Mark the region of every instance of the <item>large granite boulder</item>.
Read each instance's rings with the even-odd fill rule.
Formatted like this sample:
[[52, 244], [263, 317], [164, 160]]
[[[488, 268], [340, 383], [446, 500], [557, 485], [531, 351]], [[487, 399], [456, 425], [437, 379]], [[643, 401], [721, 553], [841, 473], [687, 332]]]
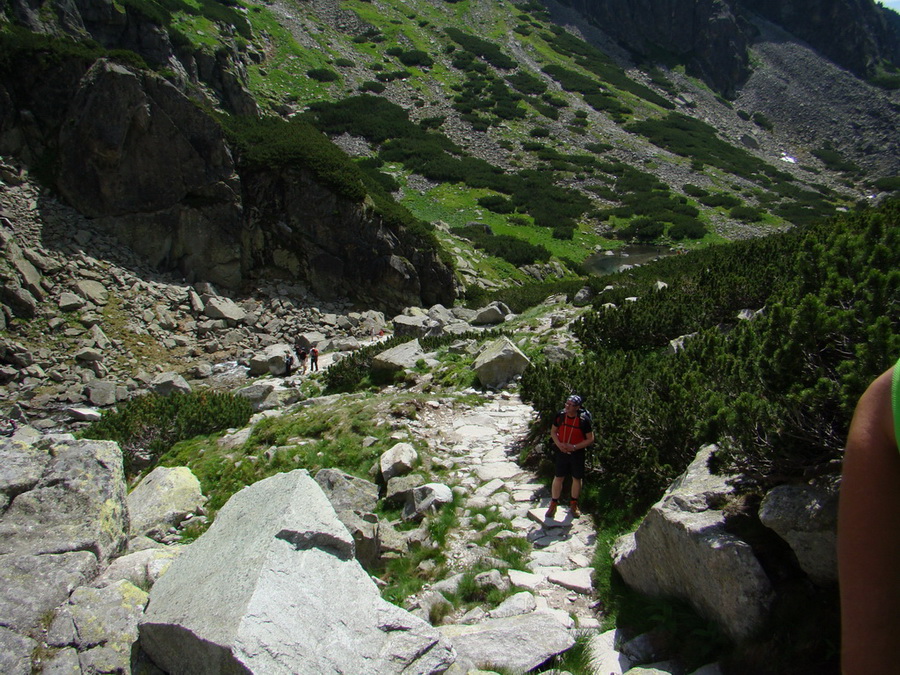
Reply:
[[473, 366], [477, 376], [482, 385], [486, 387], [498, 388], [507, 384], [523, 372], [530, 363], [530, 359], [514, 344], [507, 337], [503, 337], [490, 343], [476, 359]]
[[354, 542], [317, 484], [304, 469], [270, 477], [238, 492], [222, 509], [212, 527], [173, 562], [151, 591], [150, 602], [139, 628], [141, 647], [159, 667], [168, 672], [213, 673], [232, 672], [270, 674], [337, 672], [354, 673], [442, 673], [456, 659], [451, 645], [430, 625], [382, 599], [374, 582], [354, 558]]
[[792, 549], [800, 566], [813, 582], [822, 585], [837, 583], [837, 519], [839, 490], [837, 485], [782, 485], [772, 489], [763, 499], [759, 513], [760, 521], [779, 535]]
[[7, 632], [0, 637], [14, 652], [0, 657], [0, 672], [17, 672], [20, 662], [18, 647], [30, 645], [28, 636], [77, 588], [88, 584], [106, 562], [124, 548], [128, 529], [126, 490], [121, 453], [115, 443], [105, 441], [75, 440], [69, 437], [47, 438], [39, 443], [0, 439], [0, 504], [7, 505], [0, 518], [0, 616]]
[[270, 345], [260, 352], [253, 354], [249, 360], [248, 364], [251, 376], [256, 376], [268, 374], [281, 376], [285, 374], [287, 365], [286, 358], [289, 353], [296, 364], [296, 358], [290, 345], [283, 343]]
[[131, 521], [131, 536], [145, 535], [154, 538], [162, 537], [171, 527], [179, 525], [188, 516], [200, 513], [206, 501], [201, 489], [199, 481], [188, 467], [157, 467], [138, 483], [127, 498]]
[[417, 362], [425, 358], [425, 354], [417, 338], [410, 341], [384, 351], [376, 355], [372, 360], [372, 369], [381, 371], [396, 372], [414, 368]]
[[[15, 441], [4, 441], [0, 447], [0, 455], [12, 457], [16, 468], [3, 474], [8, 496], [12, 496], [11, 502], [0, 520], [0, 555], [39, 555], [81, 551], [89, 551], [101, 562], [106, 562], [124, 548], [128, 531], [128, 516], [124, 475], [121, 451], [114, 441], [61, 440], [49, 441], [35, 448], [28, 448]], [[30, 488], [17, 494], [10, 494], [16, 485]], [[39, 470], [40, 478], [35, 482], [31, 482]]]
[[629, 586], [647, 595], [684, 598], [702, 614], [716, 621], [733, 640], [745, 639], [762, 626], [774, 597], [772, 585], [748, 543], [726, 531], [724, 513], [719, 509], [733, 490], [723, 476], [712, 475], [707, 464], [717, 446], [703, 447], [689, 467], [668, 489], [661, 500], [655, 504], [635, 532], [618, 539], [612, 552], [616, 569]]

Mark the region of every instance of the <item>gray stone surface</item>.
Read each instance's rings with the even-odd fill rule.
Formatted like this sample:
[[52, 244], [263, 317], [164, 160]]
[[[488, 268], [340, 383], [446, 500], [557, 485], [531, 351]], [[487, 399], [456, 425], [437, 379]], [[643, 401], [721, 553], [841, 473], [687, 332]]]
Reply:
[[131, 522], [130, 536], [144, 535], [159, 539], [170, 527], [180, 524], [187, 516], [200, 513], [206, 501], [201, 489], [199, 481], [188, 467], [156, 467], [136, 485], [127, 498]]
[[716, 446], [705, 446], [684, 474], [672, 484], [660, 501], [655, 504], [635, 532], [618, 539], [612, 552], [616, 569], [628, 585], [647, 595], [680, 597], [688, 601], [702, 614], [717, 621], [727, 634], [737, 640], [746, 639], [764, 623], [774, 596], [772, 585], [747, 543], [726, 531], [724, 514], [716, 508], [732, 490], [726, 483], [727, 477], [711, 475], [707, 463]]
[[530, 363], [528, 357], [505, 336], [489, 344], [474, 362], [473, 368], [481, 384], [487, 387], [499, 388], [509, 383], [512, 379], [521, 374]]
[[552, 657], [569, 649], [574, 643], [574, 637], [550, 614], [538, 611], [532, 613], [500, 619], [489, 619], [473, 625], [460, 625], [444, 626], [439, 629], [452, 643], [459, 655], [460, 662], [487, 669], [503, 669], [516, 672], [526, 672], [540, 665]]
[[268, 478], [240, 491], [222, 508], [213, 526], [178, 558], [151, 591], [151, 600], [140, 627], [140, 644], [158, 666], [169, 671], [198, 673], [243, 672], [272, 674], [305, 672], [440, 673], [455, 659], [449, 644], [428, 624], [382, 599], [374, 583], [354, 558], [353, 541], [319, 487], [304, 469]]

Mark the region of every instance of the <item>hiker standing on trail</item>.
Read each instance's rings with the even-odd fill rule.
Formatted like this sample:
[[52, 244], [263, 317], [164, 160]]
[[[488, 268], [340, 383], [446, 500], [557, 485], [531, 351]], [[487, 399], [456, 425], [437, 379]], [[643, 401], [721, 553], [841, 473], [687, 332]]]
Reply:
[[305, 375], [307, 370], [307, 359], [308, 353], [306, 347], [300, 346], [297, 351], [298, 358], [299, 362], [299, 370], [301, 375]]
[[319, 370], [318, 363], [318, 357], [319, 353], [317, 348], [314, 345], [310, 350], [309, 354], [310, 364], [310, 372], [317, 371]]
[[585, 448], [593, 443], [594, 437], [590, 415], [582, 407], [582, 397], [573, 394], [566, 401], [564, 409], [558, 413], [551, 428], [551, 438], [555, 445], [554, 455], [555, 471], [551, 487], [551, 502], [546, 514], [546, 518], [554, 518], [566, 476], [571, 476], [570, 500], [570, 512], [575, 519], [580, 515], [578, 500], [580, 495], [585, 468]]

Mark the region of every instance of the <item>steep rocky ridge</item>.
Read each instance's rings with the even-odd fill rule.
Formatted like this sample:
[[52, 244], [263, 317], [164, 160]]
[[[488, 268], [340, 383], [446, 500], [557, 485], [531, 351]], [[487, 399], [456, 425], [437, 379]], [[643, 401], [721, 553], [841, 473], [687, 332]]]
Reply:
[[[156, 75], [107, 61], [79, 59], [44, 67], [23, 58], [6, 71], [0, 93], [10, 104], [0, 115], [0, 148], [28, 160], [54, 156], [53, 183], [67, 202], [124, 241], [158, 269], [176, 271], [189, 280], [201, 279], [232, 289], [242, 289], [260, 277], [296, 279], [323, 296], [360, 297], [375, 306], [398, 308], [424, 300], [452, 302], [455, 290], [449, 268], [401, 230], [389, 233], [378, 213], [369, 205], [341, 198], [308, 176], [295, 184], [283, 176], [269, 175], [269, 184], [290, 185], [286, 198], [277, 198], [258, 178], [243, 182], [220, 127], [171, 83]], [[300, 236], [284, 237], [285, 224], [306, 224]], [[351, 261], [340, 275], [335, 261]]]
[[750, 72], [747, 31], [727, 0], [703, 0], [699, 2], [683, 2], [679, 0], [646, 0], [639, 2], [620, 0], [601, 2], [594, 0], [573, 0], [570, 4], [589, 21], [618, 40], [636, 53], [651, 58], [654, 51], [659, 50], [687, 60], [692, 72], [726, 95], [732, 95]]
[[900, 58], [900, 35], [892, 24], [889, 11], [869, 0], [842, 0], [824, 3], [811, 0], [780, 2], [772, 0], [708, 0], [690, 3], [673, 0], [645, 0], [638, 2], [626, 0], [574, 0], [566, 3], [642, 57], [653, 60], [658, 49], [687, 62], [690, 69], [718, 91], [728, 96], [735, 94], [752, 70], [748, 48], [757, 36], [752, 14], [760, 15], [806, 42], [826, 57], [860, 77], [872, 76], [884, 62], [897, 62]]

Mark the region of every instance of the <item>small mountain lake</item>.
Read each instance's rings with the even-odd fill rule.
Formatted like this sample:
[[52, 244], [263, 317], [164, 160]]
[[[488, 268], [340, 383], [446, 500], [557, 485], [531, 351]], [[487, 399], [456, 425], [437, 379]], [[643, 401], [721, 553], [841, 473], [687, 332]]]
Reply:
[[584, 261], [583, 265], [590, 274], [601, 276], [616, 273], [629, 266], [642, 265], [675, 253], [671, 248], [663, 246], [641, 245], [630, 245], [617, 249], [598, 253], [590, 256]]

